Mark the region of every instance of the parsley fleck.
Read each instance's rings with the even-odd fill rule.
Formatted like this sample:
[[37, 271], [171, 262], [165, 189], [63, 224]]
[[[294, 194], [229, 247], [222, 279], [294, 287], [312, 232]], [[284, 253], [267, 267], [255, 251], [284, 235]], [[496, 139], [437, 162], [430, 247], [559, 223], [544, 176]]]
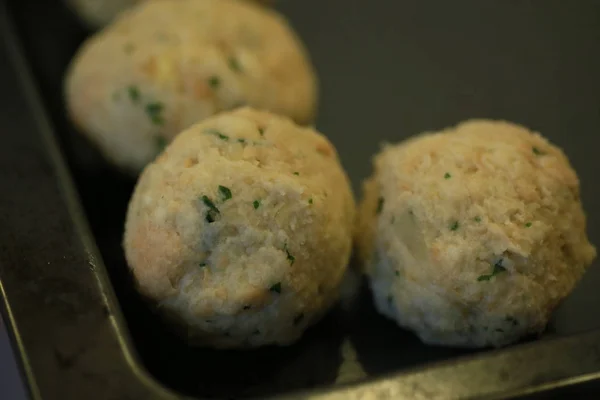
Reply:
[[476, 280], [480, 282], [483, 281], [488, 281], [493, 277], [503, 272], [506, 272], [506, 268], [502, 266], [503, 259], [500, 259], [495, 265], [494, 263], [493, 269], [491, 274], [483, 275], [479, 276]]
[[199, 267], [205, 267], [208, 265], [204, 262], [200, 263], [199, 262]]
[[293, 172], [293, 175], [299, 176], [299, 172]]
[[242, 138], [238, 138], [237, 141], [242, 144], [246, 144], [246, 139]]
[[208, 81], [209, 84], [211, 88], [216, 89], [219, 87], [221, 82], [219, 77], [217, 76], [211, 76]]
[[528, 222], [525, 224], [525, 228], [526, 227], [528, 228], [532, 226], [532, 222]]
[[224, 186], [219, 185], [219, 187], [218, 188], [221, 195], [222, 201], [224, 202], [232, 198], [232, 193], [230, 189]]
[[160, 135], [159, 135], [155, 137], [155, 141], [158, 152], [162, 152], [166, 147], [168, 143], [167, 140], [167, 139]]
[[278, 282], [274, 284], [269, 288], [269, 289], [270, 292], [279, 293], [277, 294], [281, 293], [281, 284], [282, 283]]
[[444, 176], [445, 179], [449, 179], [451, 178], [451, 174], [447, 172], [446, 172]]
[[510, 323], [514, 326], [518, 325], [518, 321], [513, 317], [511, 316], [507, 316], [506, 319], [506, 321]]
[[145, 107], [146, 112], [150, 118], [153, 124], [158, 125], [164, 125], [164, 119], [162, 115], [161, 115], [164, 108], [163, 104], [159, 102], [154, 102], [152, 103], [148, 103]]
[[140, 97], [140, 93], [138, 88], [137, 87], [132, 85], [133, 86], [129, 86], [127, 90], [128, 90], [129, 98], [130, 98], [132, 102], [136, 103], [139, 102]]
[[376, 210], [376, 214], [380, 214], [382, 212], [384, 204], [384, 198], [382, 197], [381, 196], [378, 200], [377, 208]]
[[204, 132], [204, 133], [209, 134], [216, 136], [220, 139], [226, 141], [230, 140], [228, 136], [223, 134], [219, 131], [215, 129], [206, 129]]
[[458, 230], [459, 226], [459, 222], [457, 221], [456, 221], [450, 226], [450, 230], [452, 231], [454, 231]]
[[253, 203], [253, 205], [254, 209], [258, 209], [261, 203], [260, 204], [260, 200], [255, 200]]
[[475, 223], [476, 222], [481, 222], [481, 217], [477, 216], [474, 218]]
[[290, 253], [286, 243], [285, 245], [284, 243], [284, 251], [286, 252], [287, 258], [287, 259], [290, 263], [290, 265], [293, 265], [295, 261], [295, 257]]
[[311, 197], [308, 201], [308, 203], [312, 205], [313, 204], [313, 200]]
[[534, 146], [533, 148], [532, 146], [532, 150], [534, 154], [540, 156], [540, 155], [544, 155], [545, 153], [544, 154], [541, 150]]
[[239, 63], [238, 59], [234, 57], [230, 57], [228, 61], [228, 66], [229, 64], [230, 69], [236, 72], [242, 72], [242, 68], [240, 63]]
[[210, 199], [205, 195], [203, 195], [202, 198], [203, 203], [207, 206], [209, 210], [206, 213], [205, 218], [208, 223], [211, 223], [215, 221], [217, 215], [221, 213], [220, 212], [211, 199]]
[[302, 313], [298, 313], [300, 314], [296, 315], [293, 321], [294, 326], [295, 325], [298, 325], [304, 318], [304, 314]]
[[248, 310], [252, 307], [249, 305], [245, 305], [244, 307], [243, 305], [243, 310]]
[[395, 272], [395, 276], [398, 277], [400, 276], [400, 273], [397, 269]]
[[263, 136], [264, 136], [265, 130], [264, 128], [260, 128], [259, 126], [258, 130], [260, 135]]

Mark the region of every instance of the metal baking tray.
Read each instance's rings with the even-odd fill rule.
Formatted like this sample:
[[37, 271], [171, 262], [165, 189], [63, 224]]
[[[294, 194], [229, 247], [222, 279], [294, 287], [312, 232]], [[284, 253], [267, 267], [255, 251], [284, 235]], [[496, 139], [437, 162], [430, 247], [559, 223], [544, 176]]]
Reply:
[[[30, 396], [36, 399], [104, 399], [265, 398], [272, 396], [290, 399], [391, 399], [502, 398], [518, 396], [589, 398], [600, 391], [600, 269], [597, 262], [558, 310], [543, 337], [499, 350], [468, 351], [423, 345], [415, 336], [376, 314], [364, 282], [357, 302], [338, 307], [293, 346], [240, 352], [193, 349], [171, 335], [134, 292], [120, 245], [124, 213], [134, 183], [111, 170], [66, 121], [62, 99], [62, 78], [66, 65], [87, 33], [59, 1], [9, 0], [1, 3], [0, 93], [2, 141], [0, 148], [0, 286], [4, 302], [2, 309]], [[600, 143], [600, 1], [445, 1], [280, 0], [278, 5], [305, 41], [321, 79], [321, 106], [317, 126], [336, 144], [358, 196], [360, 181], [370, 173], [370, 158], [382, 140], [395, 141], [421, 131], [441, 128], [474, 116], [513, 120], [538, 130], [565, 149], [582, 181], [582, 198], [588, 214], [588, 230], [592, 243], [600, 244], [600, 190], [595, 180], [600, 164], [597, 153]]]

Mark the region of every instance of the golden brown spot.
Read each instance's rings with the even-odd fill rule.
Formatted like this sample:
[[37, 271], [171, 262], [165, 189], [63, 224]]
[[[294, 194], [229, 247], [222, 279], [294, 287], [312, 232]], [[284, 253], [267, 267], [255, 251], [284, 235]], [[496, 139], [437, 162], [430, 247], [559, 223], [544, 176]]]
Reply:
[[208, 84], [203, 80], [198, 79], [194, 83], [192, 89], [194, 98], [199, 100], [207, 98], [211, 96], [213, 92], [210, 88]]
[[262, 307], [269, 303], [270, 299], [270, 292], [266, 290], [257, 288], [253, 288], [245, 293], [242, 297], [244, 304], [248, 304], [255, 308]]
[[228, 293], [226, 289], [221, 287], [221, 288], [216, 289], [214, 292], [215, 297], [222, 300], [227, 300], [228, 296]]
[[157, 70], [157, 62], [155, 57], [151, 57], [141, 65], [141, 71], [145, 74], [151, 77], [155, 77]]
[[198, 159], [194, 157], [195, 158], [187, 158], [184, 162], [184, 167], [187, 168], [191, 167], [197, 164], [198, 164]]
[[178, 235], [173, 232], [159, 228], [150, 222], [141, 222], [129, 236], [128, 245], [130, 250], [128, 254], [133, 271], [143, 293], [155, 298], [161, 298], [171, 295], [185, 271], [181, 266], [170, 261], [177, 258], [184, 250]]
[[316, 146], [316, 151], [325, 156], [329, 157], [333, 154], [333, 150], [332, 146], [328, 143], [323, 141], [324, 142], [319, 142]]

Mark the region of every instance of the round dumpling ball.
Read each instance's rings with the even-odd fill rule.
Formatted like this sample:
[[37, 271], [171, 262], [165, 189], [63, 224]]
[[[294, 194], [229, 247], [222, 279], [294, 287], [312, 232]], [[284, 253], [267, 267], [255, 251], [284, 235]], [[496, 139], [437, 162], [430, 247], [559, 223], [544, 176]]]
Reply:
[[[100, 28], [111, 22], [118, 14], [142, 1], [148, 0], [65, 0], [67, 5], [82, 21], [89, 28], [93, 29]], [[268, 4], [272, 0], [247, 0]]]
[[374, 174], [364, 183], [364, 198], [359, 210], [358, 240], [377, 309], [400, 325], [413, 331], [427, 344], [467, 347], [503, 346], [527, 335], [542, 332], [555, 308], [572, 290], [595, 257], [596, 251], [586, 236], [586, 222], [579, 195], [578, 177], [561, 150], [536, 133], [514, 123], [486, 120], [471, 120], [437, 133], [426, 133], [396, 145], [388, 145], [374, 158]]
[[141, 0], [65, 0], [68, 7], [87, 27], [94, 29], [99, 28], [107, 24], [121, 12], [137, 4]]
[[109, 26], [87, 40], [78, 51], [67, 72], [65, 87], [67, 111], [75, 126], [95, 144], [109, 161], [124, 171], [135, 176], [152, 160], [177, 133], [197, 122], [218, 112], [246, 105], [287, 116], [302, 124], [312, 124], [317, 101], [317, 83], [313, 69], [303, 45], [284, 19], [272, 10], [246, 1], [230, 0], [149, 0], [125, 12]]
[[300, 127], [287, 118], [247, 108], [226, 112], [194, 125], [179, 135], [154, 162], [148, 165], [141, 175], [130, 202], [125, 225], [124, 246], [126, 258], [141, 293], [155, 303], [166, 318], [185, 328], [190, 342], [218, 347], [254, 347], [270, 344], [286, 345], [298, 339], [306, 328], [317, 321], [337, 299], [340, 285], [350, 257], [355, 207], [349, 182], [331, 143], [312, 129]]

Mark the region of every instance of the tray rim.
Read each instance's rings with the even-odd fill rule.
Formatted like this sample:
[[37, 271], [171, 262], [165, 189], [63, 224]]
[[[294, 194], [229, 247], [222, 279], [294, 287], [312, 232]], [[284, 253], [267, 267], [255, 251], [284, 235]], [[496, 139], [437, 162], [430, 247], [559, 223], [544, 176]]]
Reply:
[[[534, 394], [594, 381], [600, 382], [600, 329], [592, 331], [524, 344], [515, 345], [507, 348], [420, 365], [360, 382], [279, 395], [271, 398], [294, 400], [321, 400], [410, 398], [435, 398], [448, 395], [448, 387], [461, 386], [452, 396], [474, 398], [504, 398]], [[123, 357], [135, 380], [134, 386], [144, 387], [153, 399], [189, 399], [166, 387], [146, 371], [135, 351], [108, 274], [82, 208], [76, 188], [49, 118], [6, 2], [1, 2], [0, 7], [0, 30], [9, 60], [28, 107], [26, 111], [32, 118], [38, 131], [32, 134], [45, 143], [46, 155], [54, 170], [54, 183], [58, 188], [72, 224], [81, 239], [79, 251], [95, 268], [84, 268], [87, 272], [86, 279], [97, 281], [97, 289], [114, 319], [110, 333], [118, 339]], [[19, 365], [27, 392], [33, 399], [43, 399], [43, 389], [36, 378], [42, 372], [33, 368], [30, 359], [37, 356], [26, 348], [18, 327], [24, 317], [13, 312], [2, 275], [0, 275], [0, 306]], [[498, 360], [504, 363], [526, 363], [530, 372], [511, 384], [511, 376], [497, 367]], [[594, 352], [598, 355], [583, 366], [575, 356]], [[557, 369], [557, 365], [572, 365], [581, 367], [572, 374]], [[480, 379], [483, 371], [488, 385], [470, 385], [475, 376]], [[82, 395], [92, 400], [103, 394], [98, 392]], [[425, 387], [433, 383], [437, 391]], [[556, 348], [565, 348], [563, 352], [555, 353]], [[542, 354], [551, 354], [549, 362]], [[0, 91], [0, 97], [9, 95]]]

